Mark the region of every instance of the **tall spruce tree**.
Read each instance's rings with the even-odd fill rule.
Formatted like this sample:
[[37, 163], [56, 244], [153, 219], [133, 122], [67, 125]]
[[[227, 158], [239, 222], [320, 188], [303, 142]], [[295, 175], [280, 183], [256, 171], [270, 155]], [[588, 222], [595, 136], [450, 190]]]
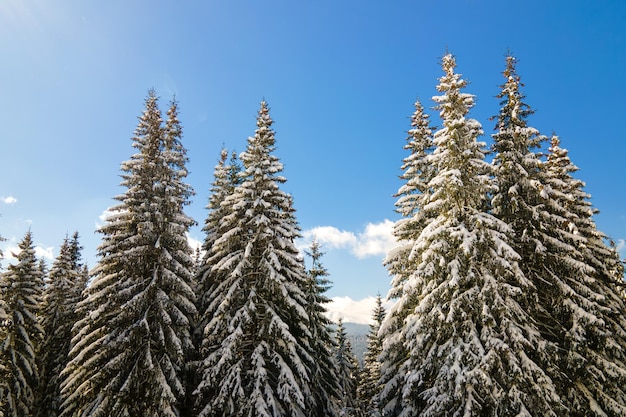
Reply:
[[[489, 166], [485, 161], [485, 144], [476, 140], [482, 133], [481, 124], [467, 116], [474, 103], [473, 95], [462, 92], [467, 84], [455, 70], [455, 58], [449, 54], [443, 57], [443, 75], [437, 88], [442, 94], [434, 97], [443, 125], [434, 135], [435, 148], [429, 161], [436, 166], [436, 173], [428, 185], [433, 189], [427, 204], [421, 207], [428, 222], [415, 241], [412, 250], [411, 274], [408, 279], [397, 282], [401, 296], [388, 315], [392, 323], [398, 317], [405, 317], [398, 336], [392, 333], [391, 337], [401, 339], [408, 353], [400, 369], [402, 377], [396, 398], [381, 396], [383, 410], [390, 415], [409, 416], [442, 416], [457, 415], [506, 416], [559, 415], [559, 400], [551, 381], [526, 352], [535, 349], [544, 342], [526, 310], [530, 301], [525, 294], [534, 290], [517, 265], [520, 256], [511, 248], [511, 229], [486, 211], [488, 194], [494, 191]], [[382, 357], [390, 346], [384, 343]]]
[[312, 371], [313, 379], [318, 385], [313, 388], [313, 395], [318, 408], [308, 410], [309, 416], [330, 417], [337, 414], [335, 399], [339, 397], [340, 390], [335, 363], [332, 359], [334, 346], [333, 336], [331, 327], [332, 323], [325, 314], [327, 310], [325, 306], [331, 301], [325, 294], [331, 286], [328, 272], [321, 262], [323, 254], [320, 243], [314, 238], [305, 253], [311, 260], [311, 266], [308, 270], [308, 277], [305, 289], [306, 302], [305, 307], [309, 320], [309, 328], [311, 332], [315, 360]]
[[312, 376], [313, 362], [324, 358], [313, 358], [312, 343], [304, 289], [308, 281], [303, 262], [294, 243], [300, 232], [296, 221], [291, 197], [279, 188], [286, 180], [280, 175], [282, 165], [274, 154], [275, 138], [267, 104], [263, 100], [258, 114], [255, 135], [249, 138], [247, 149], [240, 156], [244, 168], [241, 174], [242, 183], [222, 203], [232, 211], [223, 217], [218, 229], [218, 236], [213, 245], [212, 268], [221, 278], [211, 296], [212, 302], [205, 314], [210, 320], [205, 327], [201, 362], [202, 379], [196, 391], [198, 403], [201, 407], [200, 416], [306, 416], [309, 410], [318, 408], [312, 391], [317, 385]]
[[405, 303], [406, 307], [396, 309], [381, 327], [381, 338], [384, 342], [385, 348], [380, 359], [385, 364], [380, 375], [382, 388], [375, 399], [376, 403], [385, 404], [386, 413], [393, 415], [399, 413], [401, 404], [397, 399], [401, 396], [400, 390], [405, 375], [403, 365], [407, 355], [406, 348], [401, 336], [404, 320], [417, 301], [411, 297], [403, 297], [404, 284], [410, 277], [414, 268], [413, 245], [428, 222], [427, 216], [433, 216], [433, 211], [422, 210], [428, 203], [432, 190], [430, 184], [438, 168], [429, 161], [434, 147], [432, 127], [420, 101], [415, 102], [415, 111], [411, 117], [411, 126], [404, 148], [410, 153], [403, 161], [401, 178], [404, 182], [397, 194], [396, 210], [402, 217], [394, 224], [393, 235], [399, 243], [397, 247], [389, 252], [384, 262], [393, 278], [388, 298], [397, 300], [401, 303]]
[[77, 323], [69, 363], [65, 369], [62, 387], [64, 415], [149, 416], [180, 416], [185, 397], [184, 382], [185, 363], [192, 346], [190, 331], [190, 318], [195, 312], [191, 270], [193, 265], [186, 234], [193, 221], [182, 211], [193, 191], [184, 181], [187, 174], [185, 150], [181, 142], [182, 132], [175, 102], [171, 103], [164, 126], [154, 91], [150, 91], [132, 142], [137, 152], [121, 166], [125, 193], [116, 198], [119, 202], [102, 228], [103, 240], [99, 248], [99, 261], [94, 271], [95, 276], [87, 292], [87, 298], [78, 306], [85, 311], [85, 316]]
[[619, 259], [614, 251], [606, 245], [605, 236], [596, 229], [592, 216], [595, 212], [588, 201], [589, 197], [582, 189], [584, 184], [570, 175], [578, 169], [569, 162], [567, 152], [558, 146], [558, 139], [554, 139], [548, 160], [544, 163], [535, 149], [548, 140], [527, 124], [527, 118], [533, 112], [524, 102], [514, 57], [508, 55], [504, 75], [506, 80], [498, 97], [503, 99], [494, 137], [494, 173], [499, 189], [492, 199], [493, 211], [500, 219], [511, 225], [514, 231], [514, 247], [521, 256], [520, 267], [537, 289], [533, 308], [529, 310], [546, 342], [539, 349], [529, 352], [541, 365], [552, 379], [567, 410], [564, 414], [575, 416], [592, 415], [624, 415], [624, 327], [623, 304], [617, 289], [621, 276]]
[[541, 147], [548, 139], [535, 128], [528, 126], [527, 118], [535, 112], [524, 101], [525, 97], [521, 91], [522, 83], [516, 71], [517, 60], [509, 54], [506, 58], [506, 67], [503, 73], [505, 80], [497, 97], [501, 99], [501, 108], [498, 115], [493, 140], [493, 171], [497, 187], [491, 201], [492, 213], [510, 226], [514, 232], [514, 247], [522, 259], [520, 265], [524, 273], [531, 279], [536, 273], [535, 267], [541, 263], [541, 256], [545, 250], [542, 232], [545, 228], [545, 175], [540, 153]]
[[35, 397], [38, 381], [38, 373], [36, 361], [36, 353], [43, 334], [43, 330], [39, 322], [40, 307], [43, 288], [43, 277], [36, 256], [31, 232], [28, 231], [18, 246], [21, 251], [17, 255], [17, 263], [9, 265], [6, 272], [0, 275], [0, 296], [5, 302], [8, 317], [0, 331], [0, 382], [0, 398], [1, 414], [5, 417], [18, 417], [29, 416], [34, 412]]
[[83, 271], [77, 233], [75, 233], [71, 241], [67, 236], [60, 247], [59, 254], [52, 266], [48, 275], [48, 282], [43, 293], [42, 316], [42, 325], [45, 335], [41, 345], [38, 357], [40, 380], [36, 406], [34, 416], [39, 417], [57, 417], [60, 413], [61, 396], [60, 391], [60, 375], [68, 361], [73, 326], [78, 320], [76, 309], [86, 284]]
[[363, 361], [363, 368], [357, 389], [357, 397], [360, 408], [365, 416], [380, 416], [378, 401], [378, 396], [382, 389], [381, 382], [381, 369], [380, 355], [382, 352], [382, 338], [379, 332], [386, 315], [381, 296], [377, 295], [376, 300], [376, 304], [372, 314], [372, 321], [367, 338], [367, 346]]
[[[620, 292], [623, 285], [623, 269], [616, 251], [607, 245], [607, 237], [598, 230], [592, 217], [598, 211], [591, 206], [590, 197], [584, 190], [584, 182], [571, 176], [579, 169], [570, 161], [567, 149], [561, 148], [559, 139], [553, 136], [545, 168], [546, 173], [547, 205], [546, 209], [555, 226], [547, 231], [549, 237], [544, 265], [548, 266], [544, 271], [545, 281], [552, 284], [548, 290], [553, 302], [550, 312], [558, 322], [558, 357], [555, 376], [561, 394], [570, 407], [568, 416], [626, 416], [626, 307]], [[565, 246], [568, 251], [557, 251]]]

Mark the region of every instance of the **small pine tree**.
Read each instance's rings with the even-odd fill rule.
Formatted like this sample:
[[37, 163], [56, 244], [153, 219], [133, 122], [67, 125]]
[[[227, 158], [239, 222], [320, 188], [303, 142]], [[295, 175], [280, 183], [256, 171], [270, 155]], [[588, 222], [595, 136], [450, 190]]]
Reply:
[[383, 306], [381, 295], [376, 296], [376, 304], [372, 316], [373, 323], [370, 324], [370, 328], [367, 338], [367, 346], [363, 362], [363, 368], [357, 389], [357, 397], [360, 408], [365, 416], [380, 416], [378, 401], [378, 396], [382, 389], [380, 382], [381, 378], [381, 369], [380, 356], [382, 352], [382, 338], [379, 332], [385, 318], [386, 312]]
[[[1, 262], [4, 257], [4, 255], [1, 247], [0, 250], [0, 271], [2, 270], [2, 266]], [[0, 242], [2, 242], [6, 240], [1, 234], [0, 237]]]
[[185, 365], [193, 347], [190, 333], [191, 319], [195, 312], [191, 270], [193, 265], [186, 234], [193, 221], [182, 210], [193, 190], [184, 181], [187, 174], [185, 150], [181, 143], [182, 134], [175, 101], [171, 103], [164, 127], [155, 92], [150, 91], [133, 140], [133, 146], [137, 151], [130, 160], [122, 163], [124, 194], [118, 197], [119, 203], [101, 230], [103, 241], [99, 248], [99, 262], [94, 270], [95, 276], [87, 291], [87, 298], [77, 306], [85, 313], [75, 327], [70, 360], [63, 373], [62, 393], [64, 397], [63, 415], [105, 415], [110, 416], [143, 415], [178, 416], [184, 407], [185, 393]]
[[356, 392], [358, 373], [359, 369], [357, 360], [354, 354], [343, 323], [343, 319], [339, 318], [335, 331], [335, 349], [334, 358], [337, 370], [337, 377], [340, 388], [340, 393], [337, 406], [338, 407], [340, 416], [354, 416], [358, 413], [356, 398]]
[[[194, 324], [193, 336], [196, 356], [191, 364], [192, 372], [189, 381], [189, 390], [188, 395], [192, 395], [188, 402], [199, 408], [203, 400], [193, 397], [193, 392], [200, 382], [202, 377], [199, 364], [200, 353], [205, 335], [204, 331], [212, 316], [211, 312], [215, 307], [214, 302], [219, 299], [214, 293], [222, 282], [220, 272], [214, 267], [219, 258], [216, 254], [214, 245], [219, 236], [221, 220], [232, 212], [232, 207], [225, 204], [226, 197], [230, 196], [241, 182], [241, 166], [234, 151], [229, 158], [228, 149], [222, 148], [220, 158], [214, 170], [214, 179], [210, 191], [209, 201], [207, 206], [208, 214], [202, 230], [206, 235], [201, 247], [201, 255], [198, 260], [195, 275], [196, 306], [198, 314]], [[204, 392], [204, 397], [209, 397], [208, 388]]]
[[241, 170], [241, 166], [234, 151], [228, 161], [228, 150], [224, 148], [221, 152], [219, 161], [214, 170], [214, 179], [210, 192], [209, 202], [206, 208], [209, 212], [202, 230], [206, 234], [202, 246], [202, 250], [204, 254], [200, 260], [196, 275], [198, 320], [195, 326], [194, 338], [198, 349], [200, 346], [204, 329], [211, 318], [207, 313], [213, 299], [213, 292], [221, 281], [216, 275], [218, 273], [214, 269], [214, 245], [219, 236], [221, 220], [230, 213], [231, 207], [225, 204], [226, 198], [232, 194], [241, 181], [239, 174]]
[[5, 300], [8, 318], [0, 334], [0, 381], [4, 382], [0, 387], [0, 403], [4, 417], [16, 417], [29, 416], [34, 411], [35, 393], [38, 382], [38, 374], [36, 362], [36, 352], [43, 334], [43, 330], [39, 322], [40, 307], [43, 288], [43, 277], [35, 253], [31, 232], [29, 230], [19, 244], [20, 251], [17, 255], [17, 264], [9, 265], [7, 271], [0, 275], [0, 298]]
[[43, 293], [42, 318], [42, 325], [45, 334], [38, 357], [39, 370], [41, 375], [35, 414], [36, 417], [57, 417], [60, 413], [61, 396], [60, 391], [60, 373], [67, 364], [73, 325], [77, 322], [76, 308], [86, 284], [80, 259], [80, 252], [81, 248], [78, 242], [78, 236], [76, 232], [71, 241], [68, 237], [62, 243], [59, 254], [54, 262], [48, 275], [48, 282]]
[[327, 311], [325, 307], [331, 300], [324, 294], [330, 288], [331, 284], [328, 271], [323, 265], [321, 261], [323, 254], [320, 243], [314, 238], [305, 254], [311, 258], [311, 266], [308, 272], [308, 278], [305, 290], [306, 303], [305, 307], [309, 320], [309, 328], [311, 332], [315, 361], [311, 372], [313, 380], [318, 384], [313, 390], [313, 395], [318, 408], [309, 410], [310, 416], [329, 417], [336, 415], [335, 399], [339, 397], [340, 388], [337, 382], [337, 370], [332, 359], [334, 344], [331, 326], [332, 322], [324, 315]]

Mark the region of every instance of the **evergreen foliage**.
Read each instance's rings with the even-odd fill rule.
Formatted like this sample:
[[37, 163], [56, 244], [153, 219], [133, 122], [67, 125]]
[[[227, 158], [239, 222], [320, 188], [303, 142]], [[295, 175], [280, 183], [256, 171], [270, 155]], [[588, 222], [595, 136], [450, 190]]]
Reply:
[[[209, 201], [207, 206], [208, 212], [202, 230], [206, 235], [199, 251], [195, 274], [195, 290], [197, 297], [196, 305], [198, 314], [195, 322], [193, 335], [196, 355], [191, 365], [193, 369], [189, 384], [189, 394], [192, 394], [202, 379], [200, 368], [199, 356], [203, 340], [204, 330], [211, 318], [211, 304], [216, 296], [214, 292], [218, 285], [222, 282], [220, 272], [212, 268], [219, 258], [215, 256], [214, 244], [219, 236], [219, 229], [222, 219], [231, 212], [230, 207], [225, 204], [226, 197], [233, 194], [235, 187], [241, 183], [241, 165], [234, 151], [229, 158], [228, 149], [222, 148], [220, 158], [214, 170], [214, 180], [211, 187]], [[190, 404], [198, 404], [202, 403], [191, 395]]]
[[553, 136], [546, 164], [547, 213], [554, 222], [554, 227], [548, 230], [549, 237], [545, 259], [544, 281], [552, 284], [548, 291], [553, 301], [551, 313], [557, 322], [554, 326], [558, 329], [557, 369], [554, 378], [558, 383], [560, 393], [570, 406], [569, 416], [621, 416], [626, 414], [626, 329], [625, 304], [620, 292], [623, 285], [623, 268], [616, 252], [606, 244], [606, 236], [598, 231], [592, 217], [597, 212], [589, 201], [590, 197], [583, 189], [584, 183], [571, 175], [579, 169], [570, 160], [566, 149], [561, 148], [559, 139]]
[[[480, 123], [466, 116], [474, 103], [474, 97], [461, 91], [468, 85], [455, 70], [455, 58], [449, 54], [443, 57], [443, 75], [437, 88], [443, 95], [434, 97], [443, 125], [434, 135], [435, 148], [429, 161], [436, 166], [436, 173], [428, 184], [432, 190], [427, 203], [421, 207], [428, 222], [412, 245], [409, 279], [394, 282], [392, 292], [402, 296], [390, 311], [390, 325], [383, 325], [393, 341], [401, 343], [408, 353], [400, 368], [401, 380], [388, 382], [383, 390], [381, 407], [388, 415], [411, 416], [481, 415], [486, 416], [503, 416], [558, 415], [558, 399], [550, 380], [541, 369], [527, 354], [543, 342], [526, 310], [530, 302], [525, 294], [532, 291], [532, 285], [517, 266], [519, 256], [511, 247], [511, 229], [486, 211], [488, 194], [494, 189], [485, 155], [484, 143], [476, 140], [483, 133]], [[382, 358], [388, 357], [384, 350], [395, 349], [394, 345], [384, 342]], [[398, 325], [398, 317], [403, 319], [403, 325]], [[383, 363], [383, 367], [398, 365]], [[383, 376], [389, 372], [383, 369]]]
[[[493, 214], [513, 228], [514, 247], [522, 259], [520, 265], [525, 275], [531, 279], [537, 273], [534, 265], [540, 265], [545, 251], [543, 233], [547, 220], [545, 214], [545, 181], [545, 172], [538, 151], [547, 140], [537, 129], [528, 126], [527, 119], [534, 112], [524, 101], [525, 97], [521, 91], [522, 83], [516, 71], [516, 59], [510, 55], [506, 59], [506, 67], [503, 73], [505, 80], [497, 97], [502, 99], [500, 112], [497, 117], [496, 132], [492, 136], [494, 141], [493, 148], [494, 155], [493, 172], [497, 188], [493, 195], [491, 202]], [[546, 329], [542, 329], [544, 335], [550, 332]]]
[[201, 370], [202, 379], [196, 391], [198, 402], [201, 408], [200, 416], [305, 416], [308, 409], [317, 409], [312, 390], [317, 385], [311, 374], [314, 359], [304, 289], [307, 283], [307, 274], [294, 242], [299, 235], [299, 228], [295, 219], [291, 196], [280, 190], [279, 186], [286, 181], [280, 174], [282, 165], [273, 153], [276, 145], [267, 103], [262, 102], [258, 115], [255, 135], [249, 138], [247, 149], [239, 156], [243, 163], [241, 182], [221, 205], [229, 210], [219, 225], [217, 238], [213, 244], [213, 254], [208, 260], [220, 280], [209, 297], [212, 301], [203, 315], [211, 319], [204, 328]]
[[45, 335], [37, 359], [40, 375], [40, 382], [35, 412], [35, 417], [57, 417], [60, 413], [60, 375], [68, 360], [73, 325], [78, 321], [76, 309], [86, 285], [80, 251], [82, 249], [78, 241], [78, 234], [74, 233], [72, 240], [66, 238], [61, 245], [59, 254], [51, 268], [43, 295], [42, 312], [42, 325]]
[[313, 380], [319, 385], [313, 387], [313, 394], [318, 409], [308, 409], [309, 416], [329, 417], [337, 414], [336, 405], [336, 400], [340, 395], [337, 371], [333, 357], [334, 342], [331, 328], [332, 322], [325, 316], [326, 310], [325, 305], [332, 301], [324, 295], [331, 285], [328, 272], [321, 262], [322, 253], [320, 243], [314, 238], [305, 254], [311, 258], [311, 266], [308, 270], [308, 277], [305, 289], [306, 304], [305, 309], [309, 318], [309, 329], [311, 333], [311, 338], [315, 361], [311, 372]]
[[373, 322], [370, 326], [367, 341], [367, 347], [363, 361], [363, 368], [360, 374], [359, 384], [357, 388], [357, 397], [360, 408], [365, 416], [380, 416], [378, 401], [378, 396], [382, 389], [381, 382], [381, 367], [380, 356], [382, 352], [382, 338], [380, 334], [380, 329], [386, 316], [386, 312], [383, 306], [381, 296], [377, 294], [376, 301], [376, 305], [372, 315]]
[[381, 353], [380, 360], [385, 364], [381, 369], [381, 383], [382, 389], [375, 400], [376, 403], [385, 404], [386, 413], [393, 415], [399, 412], [401, 404], [397, 400], [401, 395], [400, 391], [404, 377], [402, 365], [407, 358], [407, 351], [400, 334], [406, 317], [411, 310], [410, 305], [415, 305], [415, 300], [403, 296], [404, 285], [412, 274], [414, 259], [413, 249], [414, 243], [419, 237], [423, 229], [428, 223], [427, 217], [434, 214], [423, 209], [427, 204], [432, 192], [430, 184], [438, 168], [429, 160], [434, 147], [432, 130], [430, 126], [429, 117], [425, 112], [422, 103], [416, 100], [415, 111], [411, 117], [411, 128], [408, 132], [407, 142], [404, 147], [410, 153], [403, 161], [401, 178], [404, 182], [397, 194], [396, 210], [402, 217], [394, 224], [393, 233], [399, 243], [397, 247], [388, 253], [384, 262], [393, 277], [388, 299], [401, 299], [408, 307], [394, 310], [381, 327], [381, 338], [386, 346]]
[[341, 392], [338, 401], [339, 416], [354, 416], [358, 411], [356, 397], [356, 391], [358, 380], [358, 375], [359, 369], [357, 360], [352, 350], [350, 341], [347, 337], [346, 331], [342, 319], [339, 319], [335, 332], [335, 349], [334, 358], [337, 369], [337, 377]]
[[[4, 328], [5, 322], [7, 319], [6, 308], [5, 303], [3, 299], [1, 293], [0, 296], [0, 336], [2, 336], [2, 329]], [[2, 250], [0, 247], [0, 271], [2, 271], [2, 267], [1, 262], [3, 258], [4, 255]], [[0, 242], [4, 241], [5, 240], [0, 234]], [[0, 368], [0, 372], [2, 372], [2, 368]], [[0, 382], [0, 387], [2, 383], [3, 382]], [[1, 363], [0, 366], [2, 366]]]
[[222, 148], [220, 155], [220, 159], [214, 170], [214, 180], [211, 187], [209, 201], [207, 208], [209, 212], [202, 229], [205, 236], [202, 246], [202, 255], [199, 261], [196, 274], [197, 288], [197, 299], [198, 321], [195, 326], [194, 338], [198, 347], [201, 345], [203, 331], [211, 317], [206, 313], [213, 299], [216, 286], [220, 283], [218, 271], [212, 270], [216, 260], [214, 245], [219, 236], [221, 220], [231, 213], [231, 207], [225, 204], [226, 198], [234, 193], [235, 188], [241, 183], [241, 166], [235, 153], [231, 154], [230, 161], [228, 157], [228, 149]]
[[190, 248], [186, 239], [187, 230], [194, 222], [182, 212], [193, 190], [183, 181], [187, 174], [185, 150], [181, 144], [182, 131], [177, 113], [177, 104], [173, 101], [168, 111], [168, 118], [164, 127], [154, 91], [150, 91], [133, 140], [136, 153], [121, 166], [125, 194], [115, 197], [119, 202], [102, 228], [103, 240], [99, 248], [100, 261], [94, 270], [95, 277], [87, 291], [87, 298], [78, 305], [84, 315], [75, 327], [70, 360], [65, 369], [62, 387], [64, 415], [143, 416], [179, 416], [185, 397], [185, 364], [193, 347], [190, 334], [191, 318], [195, 313], [191, 270], [193, 266]]
[[396, 301], [387, 314], [378, 295], [361, 371], [341, 319], [333, 332], [326, 308], [330, 284], [320, 244], [315, 238], [304, 255], [312, 260], [309, 270], [295, 242], [301, 235], [291, 195], [281, 190], [283, 165], [275, 155], [275, 134], [266, 101], [261, 102], [254, 133], [240, 157], [223, 148], [214, 171], [202, 246], [193, 252], [186, 239], [189, 228], [196, 223], [183, 212], [193, 192], [186, 181], [188, 163], [176, 101], [171, 102], [164, 121], [155, 92], [150, 90], [131, 143], [135, 153], [120, 165], [123, 191], [99, 232], [103, 236], [93, 272], [82, 261], [78, 232], [64, 240], [48, 275], [44, 260], [37, 260], [30, 230], [19, 244], [17, 262], [0, 272], [0, 417], [198, 417], [330, 417], [341, 416], [440, 417], [449, 416], [528, 417], [533, 416], [616, 417], [626, 415], [626, 288], [623, 265], [614, 244], [596, 226], [591, 198], [558, 137], [549, 139], [527, 123], [533, 111], [525, 101], [515, 57], [507, 55], [491, 154], [493, 163], [487, 163], [481, 123], [469, 117], [475, 97], [464, 92], [468, 83], [457, 73], [454, 55], [445, 54], [435, 100], [442, 127], [433, 127], [420, 101], [416, 101], [404, 148], [409, 154], [403, 161], [395, 208], [400, 217], [392, 231], [399, 244], [383, 261], [392, 277], [388, 298]]
[[517, 74], [515, 57], [508, 56], [504, 75], [506, 81], [499, 96], [503, 100], [494, 137], [494, 174], [500, 190], [492, 198], [493, 212], [514, 230], [514, 247], [521, 256], [520, 265], [525, 275], [536, 287], [534, 308], [529, 309], [546, 341], [540, 348], [530, 352], [552, 379], [569, 416], [624, 415], [626, 403], [624, 395], [624, 304], [618, 288], [622, 282], [623, 270], [615, 251], [606, 245], [606, 237], [596, 229], [592, 216], [596, 211], [589, 202], [590, 196], [583, 192], [584, 183], [570, 175], [577, 170], [568, 158], [566, 150], [560, 148], [558, 139], [553, 137], [548, 160], [543, 162], [537, 149], [548, 140], [534, 129], [527, 126], [527, 118], [533, 112], [523, 101], [520, 78]]
[[0, 330], [0, 382], [0, 413], [5, 417], [16, 417], [29, 416], [34, 411], [35, 397], [38, 381], [38, 373], [35, 355], [44, 332], [39, 322], [40, 307], [43, 288], [43, 278], [35, 252], [31, 232], [28, 231], [18, 246], [21, 251], [17, 255], [17, 263], [8, 266], [7, 271], [0, 275], [0, 299], [4, 300], [8, 316]]

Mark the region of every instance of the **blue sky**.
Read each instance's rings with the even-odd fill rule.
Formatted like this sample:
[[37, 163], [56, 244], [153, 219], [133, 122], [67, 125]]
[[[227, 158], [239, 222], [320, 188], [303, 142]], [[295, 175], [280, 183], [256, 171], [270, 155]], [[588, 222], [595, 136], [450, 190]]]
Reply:
[[[100, 216], [120, 192], [119, 165], [131, 155], [131, 138], [148, 89], [154, 87], [161, 98], [162, 110], [176, 94], [190, 162], [188, 180], [197, 192], [187, 212], [202, 224], [214, 167], [222, 145], [239, 152], [245, 149], [246, 138], [253, 134], [260, 100], [267, 99], [274, 119], [279, 157], [285, 165], [286, 190], [293, 195], [297, 217], [306, 237], [315, 230], [325, 245], [324, 263], [335, 283], [328, 296], [336, 297], [334, 308], [350, 319], [352, 314], [369, 316], [372, 296], [388, 292], [390, 279], [380, 263], [389, 244], [389, 227], [396, 218], [393, 194], [397, 191], [407, 129], [416, 97], [429, 107], [441, 71], [438, 60], [448, 51], [456, 54], [459, 72], [471, 83], [466, 91], [476, 95], [478, 101], [470, 116], [480, 120], [487, 135], [491, 134], [499, 107], [497, 98], [507, 49], [517, 56], [528, 102], [537, 112], [528, 122], [545, 134], [558, 134], [586, 184], [594, 205], [602, 212], [596, 218], [599, 228], [622, 245], [626, 235], [626, 195], [623, 183], [626, 142], [626, 82], [626, 3], [622, 1], [417, 1], [321, 0], [313, 2], [281, 1], [154, 1], [2, 0], [0, 7], [0, 227], [4, 249], [14, 247], [30, 227], [42, 254], [55, 257], [62, 238], [78, 229], [86, 257], [93, 266], [100, 237], [94, 231]], [[191, 231], [192, 239], [204, 239], [198, 227]]]

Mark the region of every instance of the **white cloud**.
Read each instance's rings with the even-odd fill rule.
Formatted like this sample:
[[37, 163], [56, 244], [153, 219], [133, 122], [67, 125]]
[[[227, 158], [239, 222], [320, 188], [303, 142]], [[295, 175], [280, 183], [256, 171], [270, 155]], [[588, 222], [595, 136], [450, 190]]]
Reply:
[[[372, 256], [384, 256], [390, 250], [397, 245], [396, 241], [392, 233], [394, 223], [390, 220], [386, 219], [378, 223], [368, 223], [363, 232], [355, 233], [350, 231], [340, 230], [332, 226], [319, 226], [303, 232], [303, 237], [307, 242], [311, 241], [314, 236], [325, 248], [336, 249], [341, 249], [348, 248], [353, 255], [360, 259]], [[306, 243], [304, 247], [309, 246]]]
[[[332, 298], [331, 302], [327, 306], [327, 317], [334, 322], [336, 322], [341, 318], [345, 322], [350, 322], [364, 324], [371, 324], [373, 312], [376, 305], [376, 297], [371, 296], [360, 300], [354, 300], [348, 296], [338, 297], [340, 296]], [[383, 306], [388, 312], [393, 302], [383, 301]]]
[[10, 196], [6, 197], [2, 196], [4, 197], [0, 197], [0, 201], [1, 201], [5, 204], [9, 205], [16, 204], [18, 200], [14, 197]]
[[626, 258], [626, 240], [624, 239], [618, 239], [616, 247], [617, 252], [620, 254], [621, 258]]
[[388, 251], [398, 245], [392, 233], [394, 224], [391, 220], [386, 219], [380, 223], [371, 223], [367, 224], [364, 232], [358, 236], [357, 243], [351, 251], [359, 258], [364, 258], [369, 256], [386, 255]]
[[303, 235], [305, 239], [309, 241], [313, 239], [313, 236], [321, 245], [335, 249], [349, 247], [353, 247], [357, 242], [357, 238], [354, 233], [347, 231], [342, 231], [332, 226], [319, 226], [304, 232]]
[[[17, 264], [17, 257], [22, 250], [17, 246], [17, 242], [13, 239], [7, 246], [2, 248], [2, 251], [4, 255], [4, 261], [6, 261], [10, 264]], [[43, 258], [47, 261], [54, 261], [54, 247], [43, 247], [40, 245], [35, 245], [34, 247], [35, 253], [38, 258]]]
[[54, 256], [53, 251], [54, 247], [49, 247], [45, 248], [40, 246], [35, 246], [35, 252], [37, 257], [41, 258], [45, 258], [48, 260], [53, 260]]

